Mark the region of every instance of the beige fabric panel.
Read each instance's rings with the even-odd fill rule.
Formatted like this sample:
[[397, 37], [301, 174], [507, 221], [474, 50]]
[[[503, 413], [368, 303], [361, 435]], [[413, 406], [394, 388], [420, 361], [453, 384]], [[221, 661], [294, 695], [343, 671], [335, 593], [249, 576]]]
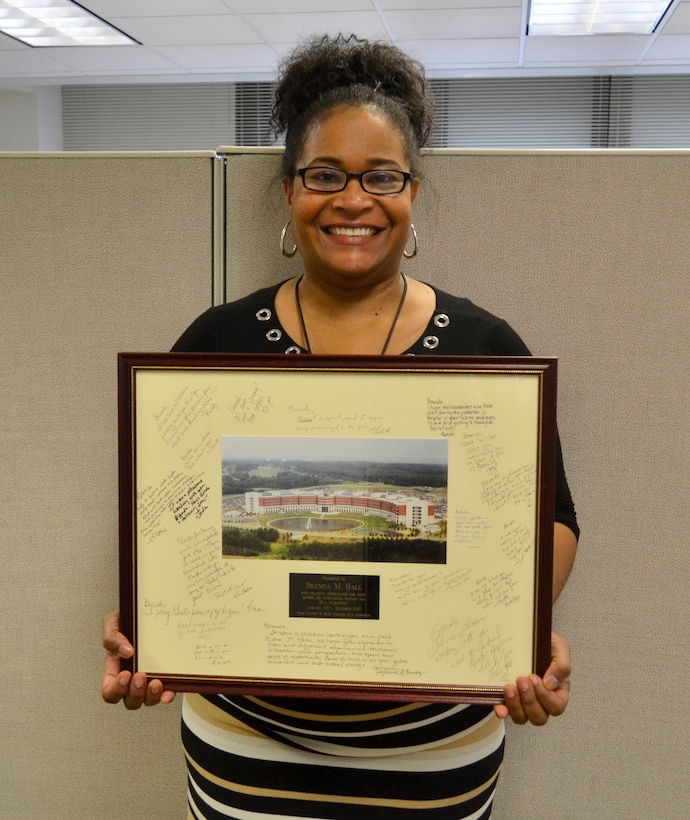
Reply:
[[[537, 354], [560, 356], [560, 419], [568, 469], [583, 528], [579, 564], [556, 610], [557, 627], [574, 642], [576, 665], [572, 706], [566, 715], [543, 728], [509, 727], [507, 756], [494, 815], [499, 820], [546, 820], [684, 818], [689, 800], [684, 689], [688, 654], [687, 593], [688, 335], [690, 156], [686, 154], [525, 154], [467, 152], [429, 156], [416, 214], [422, 250], [405, 269], [507, 317]], [[0, 602], [3, 624], [0, 712], [5, 752], [0, 756], [0, 815], [4, 818], [172, 818], [184, 816], [184, 768], [178, 736], [178, 706], [132, 713], [100, 703], [100, 617], [117, 602], [116, 389], [115, 355], [119, 349], [164, 350], [211, 300], [213, 156], [0, 156], [0, 419], [3, 434]], [[229, 156], [227, 261], [229, 299], [298, 271], [299, 259], [281, 260], [277, 241], [286, 213], [276, 175], [277, 156], [270, 152]]]
[[[684, 690], [689, 646], [688, 478], [690, 419], [688, 414], [690, 273], [690, 152], [566, 152], [438, 151], [425, 158], [423, 183], [414, 213], [421, 244], [418, 259], [404, 263], [406, 272], [472, 300], [507, 319], [521, 334], [535, 354], [559, 356], [559, 416], [567, 467], [583, 531], [576, 569], [555, 611], [555, 626], [574, 643], [575, 669], [572, 704], [565, 716], [542, 729], [509, 726], [506, 764], [500, 781], [495, 812], [496, 820], [545, 820], [685, 818], [690, 800]], [[279, 232], [288, 214], [277, 177], [277, 153], [228, 153], [228, 299], [299, 272], [299, 257], [284, 261], [279, 254]]]
[[192, 318], [211, 303], [212, 154], [202, 157], [0, 156], [0, 347], [0, 418], [2, 430], [2, 504], [0, 598], [2, 617], [2, 677], [0, 699], [3, 751], [0, 755], [0, 816], [9, 819], [175, 818], [184, 816], [185, 776], [179, 741], [179, 706], [133, 714], [101, 703], [99, 692], [104, 657], [99, 645], [101, 615], [117, 605], [117, 352], [121, 350], [166, 350]]

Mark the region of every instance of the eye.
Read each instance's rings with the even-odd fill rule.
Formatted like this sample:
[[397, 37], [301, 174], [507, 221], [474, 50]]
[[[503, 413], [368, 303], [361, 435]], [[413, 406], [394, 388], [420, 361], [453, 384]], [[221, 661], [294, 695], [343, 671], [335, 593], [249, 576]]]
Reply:
[[379, 186], [387, 186], [393, 184], [399, 184], [399, 176], [393, 171], [381, 170], [378, 170], [367, 173], [367, 183]]
[[363, 178], [365, 188], [374, 193], [386, 194], [391, 193], [398, 193], [403, 189], [405, 182], [405, 178], [402, 172], [396, 170], [378, 169], [366, 173]]
[[325, 186], [334, 185], [342, 184], [342, 173], [336, 169], [324, 168], [314, 168], [308, 170], [307, 174], [309, 181]]

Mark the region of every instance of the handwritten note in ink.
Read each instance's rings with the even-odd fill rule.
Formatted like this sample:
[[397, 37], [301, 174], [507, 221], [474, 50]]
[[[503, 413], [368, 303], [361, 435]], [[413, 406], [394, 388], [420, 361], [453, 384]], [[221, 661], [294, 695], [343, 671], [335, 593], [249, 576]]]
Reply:
[[533, 552], [534, 546], [533, 536], [530, 530], [526, 525], [515, 521], [511, 521], [504, 524], [503, 531], [500, 541], [500, 546], [503, 553], [515, 566], [521, 565], [527, 556]]
[[469, 510], [457, 510], [455, 514], [454, 539], [456, 543], [469, 548], [477, 548], [483, 546], [491, 531], [491, 522], [489, 517], [485, 515], [475, 513]]
[[202, 475], [186, 474], [172, 469], [157, 486], [149, 485], [137, 493], [137, 508], [140, 530], [140, 537], [148, 543], [153, 542], [175, 524], [181, 524], [190, 518], [200, 519], [208, 508], [207, 498], [210, 489]]
[[194, 603], [205, 597], [214, 599], [231, 598], [237, 590], [227, 583], [227, 579], [236, 569], [232, 563], [223, 561], [221, 556], [220, 535], [215, 525], [198, 529], [189, 535], [181, 536], [177, 539], [178, 552], [182, 574], [185, 580], [188, 597]]
[[536, 468], [534, 464], [529, 464], [511, 470], [505, 473], [498, 473], [481, 481], [481, 498], [484, 503], [497, 511], [508, 505], [520, 505], [533, 506], [535, 500], [536, 486]]
[[455, 614], [451, 614], [436, 619], [433, 623], [428, 643], [430, 660], [447, 665], [454, 669], [469, 669], [478, 676], [499, 680], [505, 679], [512, 664], [512, 653], [513, 637], [503, 637], [501, 625], [491, 624], [487, 616], [472, 617], [464, 619]]
[[470, 570], [462, 568], [448, 572], [442, 571], [426, 573], [420, 573], [405, 572], [391, 578], [390, 583], [391, 588], [402, 606], [409, 606], [444, 591], [455, 590], [463, 587], [469, 582], [471, 575]]
[[186, 436], [203, 417], [209, 418], [220, 409], [215, 400], [217, 388], [214, 382], [210, 382], [203, 387], [195, 388], [186, 385], [180, 389], [171, 402], [158, 409], [154, 416], [154, 420], [159, 433], [164, 443], [174, 450], [184, 441]]
[[237, 423], [253, 423], [259, 418], [268, 414], [272, 409], [274, 404], [273, 400], [269, 394], [256, 384], [253, 384], [249, 391], [234, 397], [232, 401], [227, 408], [230, 413], [233, 420]]
[[487, 403], [452, 403], [439, 399], [427, 398], [426, 407], [427, 422], [431, 431], [439, 434], [444, 437], [452, 437], [458, 428], [467, 429], [471, 427], [490, 427], [496, 420], [493, 410], [493, 404]]
[[488, 609], [495, 610], [501, 607], [506, 608], [520, 601], [521, 595], [517, 590], [519, 584], [511, 572], [502, 572], [494, 575], [481, 575], [475, 582], [470, 594], [473, 601], [480, 609]]
[[329, 669], [336, 671], [346, 669], [356, 673], [371, 669], [384, 678], [416, 677], [424, 674], [424, 670], [412, 665], [404, 652], [396, 645], [391, 636], [386, 634], [368, 635], [356, 632], [337, 632], [329, 630], [314, 630], [302, 631], [292, 630], [284, 624], [264, 623], [268, 662], [271, 666], [282, 667], [305, 666], [322, 671]]
[[467, 432], [460, 435], [465, 461], [469, 472], [495, 472], [499, 467], [504, 450], [497, 434], [478, 432]]
[[325, 412], [315, 411], [309, 403], [289, 405], [288, 410], [294, 419], [297, 431], [301, 434], [320, 435], [359, 436], [371, 436], [375, 437], [384, 436], [390, 433], [391, 429], [383, 415], [375, 413], [357, 413], [345, 411]]

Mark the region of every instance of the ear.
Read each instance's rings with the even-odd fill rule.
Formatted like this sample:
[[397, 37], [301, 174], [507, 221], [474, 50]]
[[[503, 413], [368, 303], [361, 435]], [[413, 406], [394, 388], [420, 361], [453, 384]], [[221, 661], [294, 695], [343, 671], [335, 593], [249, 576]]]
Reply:
[[283, 186], [287, 201], [289, 207], [290, 205], [291, 207], [294, 188], [294, 180], [288, 177], [283, 177]]
[[411, 200], [413, 203], [416, 199], [419, 192], [420, 182], [419, 178], [415, 178], [410, 181]]

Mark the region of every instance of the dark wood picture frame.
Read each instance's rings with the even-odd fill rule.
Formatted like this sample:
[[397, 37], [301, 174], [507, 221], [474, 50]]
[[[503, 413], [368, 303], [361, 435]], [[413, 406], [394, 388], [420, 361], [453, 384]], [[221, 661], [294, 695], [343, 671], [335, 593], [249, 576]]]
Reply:
[[[135, 656], [123, 666], [159, 679], [171, 690], [284, 696], [495, 703], [503, 701], [502, 686], [519, 674], [543, 674], [550, 660], [552, 560], [556, 449], [556, 359], [529, 357], [357, 357], [166, 353], [122, 353], [118, 355], [120, 580], [121, 629], [135, 644]], [[346, 450], [412, 472], [412, 488], [333, 477], [328, 487], [279, 488], [279, 462], [296, 472], [324, 455], [338, 468]], [[245, 558], [234, 545], [223, 555], [223, 455], [226, 445], [238, 457], [224, 468], [242, 470], [251, 462], [257, 485], [238, 493], [228, 515], [232, 533], [279, 532], [272, 520], [287, 528], [269, 548]], [[340, 531], [320, 541], [289, 529], [345, 516], [367, 535], [359, 539]], [[446, 452], [446, 479], [437, 486], [414, 486], [415, 471], [430, 452]], [[400, 552], [386, 553], [394, 538], [400, 542]], [[325, 559], [308, 552], [333, 547]], [[345, 544], [356, 556], [339, 560]], [[276, 456], [261, 466], [266, 451]]]

